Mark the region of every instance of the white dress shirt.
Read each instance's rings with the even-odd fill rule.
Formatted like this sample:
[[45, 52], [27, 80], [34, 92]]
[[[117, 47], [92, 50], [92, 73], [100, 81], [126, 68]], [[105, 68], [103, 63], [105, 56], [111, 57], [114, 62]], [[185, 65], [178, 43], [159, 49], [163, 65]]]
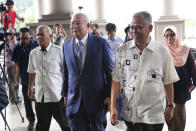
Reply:
[[44, 94], [44, 103], [49, 102], [57, 102], [61, 99], [62, 81], [62, 48], [58, 46], [51, 43], [50, 43], [48, 47], [47, 46], [46, 51], [41, 51], [41, 49], [42, 48], [38, 47], [31, 51], [29, 58], [28, 71], [28, 73], [34, 73], [36, 74], [35, 81], [35, 97], [37, 102], [41, 102], [41, 100]]
[[[83, 67], [85, 60], [85, 59], [87, 48], [88, 34], [88, 33], [81, 39], [83, 40], [79, 40], [82, 42], [82, 67]], [[77, 48], [77, 43], [80, 41], [76, 38], [75, 37], [74, 46], [74, 52], [76, 56]]]
[[146, 48], [145, 48], [141, 54], [136, 46], [134, 41], [130, 41], [120, 47], [115, 60], [115, 64], [112, 76], [113, 81], [120, 82], [120, 93], [122, 100], [122, 110], [121, 115], [126, 121], [151, 124], [163, 123], [165, 122], [164, 115], [166, 104], [165, 90], [164, 85], [166, 85], [177, 81], [179, 78], [176, 72], [171, 55], [166, 47], [158, 42], [150, 41]]
[[111, 49], [112, 57], [113, 63], [115, 59], [115, 57], [119, 48], [122, 43], [123, 45], [123, 41], [121, 37], [120, 39], [120, 37], [115, 35], [112, 39], [108, 39], [110, 38], [106, 37], [106, 41], [107, 40], [109, 45]]

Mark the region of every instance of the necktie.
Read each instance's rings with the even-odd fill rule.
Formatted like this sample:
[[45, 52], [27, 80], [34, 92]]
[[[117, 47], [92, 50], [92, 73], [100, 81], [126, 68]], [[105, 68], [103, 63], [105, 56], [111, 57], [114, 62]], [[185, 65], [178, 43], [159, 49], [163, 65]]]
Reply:
[[80, 40], [77, 44], [76, 56], [76, 60], [79, 67], [80, 71], [82, 70], [82, 43]]

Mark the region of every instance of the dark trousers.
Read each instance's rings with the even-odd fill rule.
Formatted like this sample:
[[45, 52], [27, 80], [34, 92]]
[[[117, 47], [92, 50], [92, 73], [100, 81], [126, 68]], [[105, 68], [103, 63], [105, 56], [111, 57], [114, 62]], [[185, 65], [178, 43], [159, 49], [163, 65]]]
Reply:
[[63, 98], [58, 102], [53, 102], [43, 103], [43, 98], [41, 104], [40, 102], [36, 102], [36, 110], [37, 120], [36, 131], [49, 131], [51, 121], [52, 117], [55, 119], [60, 126], [62, 131], [68, 131], [70, 130], [67, 123], [67, 119], [65, 113], [65, 109], [64, 100]]
[[166, 121], [167, 125], [168, 125], [168, 131], [184, 131], [186, 123], [186, 109], [185, 104], [175, 104], [174, 112], [173, 117], [170, 121]]
[[105, 113], [104, 108], [99, 110], [94, 114], [91, 114], [91, 115], [87, 113], [84, 109], [83, 104], [81, 104], [79, 110], [76, 114], [72, 114], [68, 115], [69, 123], [70, 123], [70, 127], [71, 131], [105, 131], [103, 124], [105, 119], [104, 116], [105, 118]]
[[158, 124], [152, 124], [138, 123], [134, 123], [134, 124], [131, 122], [129, 122], [125, 121], [125, 123], [127, 127], [127, 131], [162, 131], [164, 123]]
[[29, 122], [34, 122], [35, 120], [35, 115], [33, 111], [32, 102], [32, 101], [33, 100], [29, 99], [28, 94], [28, 85], [22, 85], [22, 91], [24, 99], [25, 110], [26, 112], [26, 116]]

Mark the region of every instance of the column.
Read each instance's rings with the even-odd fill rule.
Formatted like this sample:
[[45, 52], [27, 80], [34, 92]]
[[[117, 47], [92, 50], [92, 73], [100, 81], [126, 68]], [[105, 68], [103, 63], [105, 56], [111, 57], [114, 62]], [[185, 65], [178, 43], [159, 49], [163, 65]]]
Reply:
[[67, 38], [68, 40], [71, 36], [70, 27], [71, 16], [73, 12], [72, 9], [72, 0], [34, 0], [36, 7], [35, 5], [36, 13], [36, 17], [38, 20], [38, 22], [36, 23], [29, 23], [28, 25], [31, 30], [32, 30], [34, 38], [35, 38], [36, 34], [35, 36], [36, 29], [38, 25], [48, 25], [52, 28], [54, 24], [58, 24], [56, 23], [63, 25], [64, 29], [65, 29], [68, 36]]
[[104, 0], [95, 0], [95, 9], [96, 13], [95, 18], [96, 21], [105, 21], [104, 16]]
[[45, 7], [48, 7], [46, 5], [47, 1], [46, 3], [45, 0], [34, 0], [35, 6], [36, 16], [36, 20], [41, 19], [43, 14], [44, 16], [47, 12]]
[[160, 15], [160, 17], [156, 22], [155, 20], [154, 24], [155, 40], [163, 43], [165, 42], [164, 38], [163, 29], [168, 25], [173, 25], [177, 28], [177, 32], [179, 40], [182, 40], [184, 38], [185, 28], [185, 20], [179, 18], [178, 15], [175, 14], [175, 0], [162, 0], [163, 8], [163, 12], [161, 17]]
[[49, 15], [54, 14], [59, 14], [72, 13], [72, 1], [70, 0], [47, 0], [48, 3]]
[[98, 24], [99, 28], [98, 27], [98, 31], [103, 33], [105, 35], [106, 34], [105, 30], [105, 26], [107, 23], [104, 17], [104, 0], [94, 0], [95, 4], [94, 5], [96, 14], [95, 12], [95, 20], [93, 22], [97, 24]]
[[174, 0], [163, 0], [163, 16], [170, 16], [174, 15]]

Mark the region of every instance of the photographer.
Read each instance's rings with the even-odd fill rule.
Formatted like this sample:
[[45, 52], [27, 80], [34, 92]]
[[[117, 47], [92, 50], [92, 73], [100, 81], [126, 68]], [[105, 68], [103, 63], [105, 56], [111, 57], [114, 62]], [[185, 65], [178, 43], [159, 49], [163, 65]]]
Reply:
[[97, 31], [99, 27], [97, 23], [96, 25], [94, 22], [94, 25], [91, 21], [90, 24], [90, 29], [92, 30], [91, 34], [94, 35], [101, 37], [103, 36], [103, 33], [101, 31], [100, 33]]
[[63, 26], [60, 24], [54, 24], [52, 32], [53, 44], [62, 46], [62, 43], [63, 45], [65, 38], [66, 40], [67, 35], [64, 29], [63, 30]]
[[13, 87], [14, 71], [14, 62], [11, 61], [11, 59], [13, 52], [14, 47], [18, 44], [17, 39], [16, 41], [15, 30], [13, 29], [8, 29], [7, 32], [9, 35], [6, 36], [6, 44], [5, 49], [6, 53], [5, 51], [6, 59], [6, 64], [8, 76], [8, 81], [10, 86], [9, 89], [9, 100], [12, 102], [20, 103], [21, 101], [19, 100], [18, 93], [18, 87], [14, 89]]
[[12, 0], [7, 0], [5, 4], [6, 4], [6, 9], [7, 9], [6, 11], [2, 11], [0, 12], [1, 14], [1, 24], [4, 24], [4, 28], [8, 29], [10, 28], [14, 29], [15, 24], [15, 20], [16, 18], [20, 21], [24, 22], [24, 18], [20, 18], [17, 13], [13, 10], [14, 5], [14, 1]]

